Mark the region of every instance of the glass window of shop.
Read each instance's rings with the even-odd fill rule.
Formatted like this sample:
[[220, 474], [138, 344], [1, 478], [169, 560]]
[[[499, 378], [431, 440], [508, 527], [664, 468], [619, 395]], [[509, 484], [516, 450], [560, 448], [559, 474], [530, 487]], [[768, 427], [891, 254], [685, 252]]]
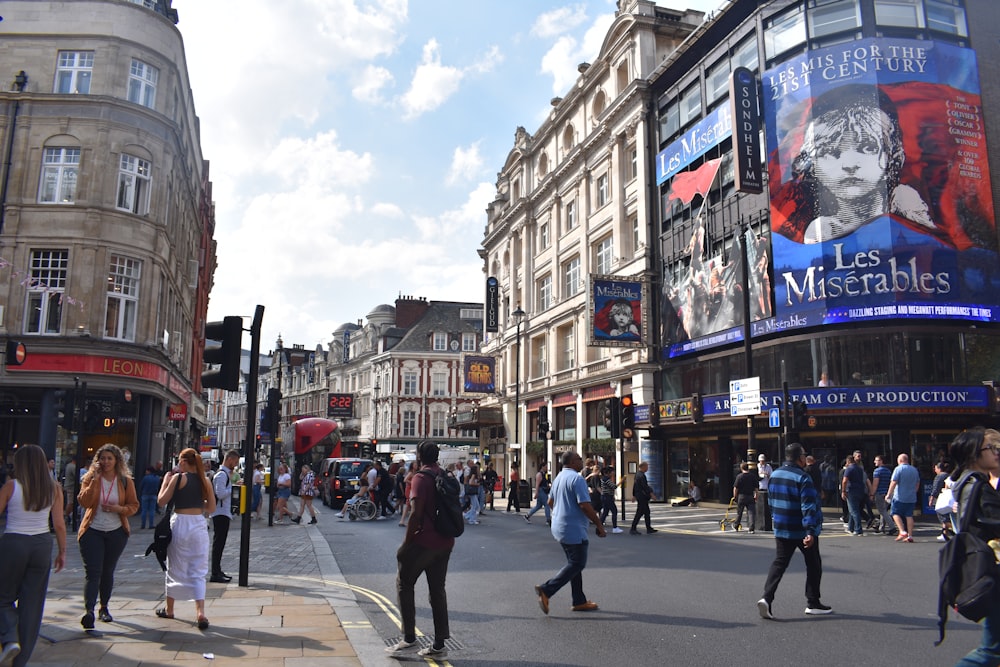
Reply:
[[860, 7], [857, 0], [810, 0], [808, 18], [809, 38], [819, 38], [847, 31], [860, 29], [861, 23]]
[[724, 57], [706, 70], [706, 97], [708, 104], [712, 104], [717, 100], [728, 95], [730, 67], [729, 59]]
[[577, 416], [577, 411], [575, 405], [572, 405], [555, 408], [556, 429], [556, 440], [576, 440]]
[[806, 24], [802, 6], [798, 5], [790, 10], [771, 18], [766, 22], [764, 33], [765, 56], [769, 63], [781, 54], [785, 53], [806, 42]]

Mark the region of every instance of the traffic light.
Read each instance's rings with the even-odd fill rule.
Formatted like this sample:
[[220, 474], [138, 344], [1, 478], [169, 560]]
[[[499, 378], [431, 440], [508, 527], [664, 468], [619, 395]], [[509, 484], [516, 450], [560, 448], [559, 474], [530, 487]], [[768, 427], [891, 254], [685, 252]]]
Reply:
[[54, 411], [56, 424], [68, 430], [72, 431], [75, 407], [75, 394], [73, 390], [56, 389], [54, 393]]
[[616, 397], [610, 397], [605, 405], [603, 412], [603, 420], [605, 428], [609, 431], [611, 438], [621, 438], [621, 428], [619, 399]]
[[219, 368], [204, 372], [201, 377], [203, 388], [218, 388], [236, 392], [239, 385], [242, 333], [242, 318], [237, 316], [226, 316], [223, 321], [212, 322], [205, 324], [205, 346], [203, 360], [205, 364], [219, 365]]
[[25, 361], [27, 354], [25, 344], [12, 340], [8, 340], [6, 344], [6, 351], [5, 362], [7, 366], [19, 366]]
[[631, 395], [621, 397], [620, 402], [620, 437], [624, 439], [631, 439], [635, 433], [635, 407]]
[[704, 416], [702, 398], [699, 393], [692, 394], [691, 407], [691, 415], [694, 423], [702, 423]]
[[547, 406], [540, 406], [538, 410], [538, 428], [537, 435], [539, 440], [546, 441], [548, 438], [549, 424], [548, 417]]
[[270, 388], [267, 394], [267, 398], [265, 410], [265, 417], [266, 429], [272, 436], [272, 442], [275, 442], [281, 418], [281, 403], [282, 395], [280, 390], [276, 388]]
[[650, 404], [649, 409], [649, 421], [651, 426], [655, 427], [659, 426], [660, 422], [659, 405], [655, 401]]
[[793, 429], [798, 431], [806, 427], [807, 423], [807, 417], [808, 409], [807, 404], [803, 401], [793, 401]]

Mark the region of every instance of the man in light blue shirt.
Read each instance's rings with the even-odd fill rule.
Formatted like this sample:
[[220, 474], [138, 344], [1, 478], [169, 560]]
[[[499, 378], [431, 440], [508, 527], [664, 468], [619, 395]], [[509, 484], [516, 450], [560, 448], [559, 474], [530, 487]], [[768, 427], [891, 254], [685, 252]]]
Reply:
[[909, 464], [908, 454], [900, 454], [897, 459], [897, 466], [893, 471], [889, 487], [885, 497], [886, 501], [891, 503], [890, 511], [899, 533], [894, 541], [913, 542], [912, 535], [914, 524], [913, 513], [917, 500], [920, 483], [919, 471]]
[[566, 555], [567, 563], [555, 576], [543, 584], [535, 586], [541, 609], [547, 615], [549, 610], [549, 598], [567, 583], [571, 584], [572, 598], [572, 611], [589, 611], [598, 609], [598, 605], [585, 597], [582, 585], [582, 572], [586, 565], [588, 549], [588, 523], [594, 523], [598, 537], [605, 537], [606, 533], [596, 512], [592, 507], [589, 487], [580, 473], [583, 467], [583, 459], [575, 452], [570, 451], [563, 453], [561, 461], [563, 468], [553, 482], [548, 501], [551, 508], [551, 531], [553, 536], [561, 545]]

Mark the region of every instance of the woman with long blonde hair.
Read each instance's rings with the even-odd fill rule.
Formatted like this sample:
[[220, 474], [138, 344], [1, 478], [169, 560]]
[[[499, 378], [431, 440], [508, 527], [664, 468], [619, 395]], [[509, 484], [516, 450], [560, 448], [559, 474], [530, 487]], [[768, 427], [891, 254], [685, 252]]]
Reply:
[[158, 504], [164, 506], [172, 502], [175, 510], [170, 520], [172, 537], [167, 550], [167, 565], [165, 577], [165, 606], [155, 611], [157, 617], [173, 619], [175, 599], [193, 599], [195, 603], [197, 627], [203, 630], [210, 626], [205, 614], [206, 577], [209, 569], [209, 543], [206, 516], [215, 511], [216, 503], [214, 491], [205, 473], [203, 460], [199, 453], [190, 447], [181, 452], [177, 468], [165, 475], [157, 500]]
[[50, 477], [45, 452], [35, 444], [18, 447], [13, 457], [14, 469], [13, 477], [0, 488], [0, 515], [7, 512], [5, 532], [0, 538], [0, 642], [2, 646], [0, 664], [22, 666], [28, 663], [40, 630], [52, 558], [52, 540], [49, 534], [49, 519], [54, 527], [58, 551], [53, 565], [57, 573], [65, 565], [66, 539], [62, 488]]
[[78, 534], [78, 540], [85, 571], [85, 588], [84, 593], [85, 613], [81, 620], [84, 629], [94, 629], [94, 609], [99, 595], [100, 607], [98, 618], [103, 622], [112, 622], [108, 607], [114, 583], [114, 571], [130, 535], [129, 517], [138, 512], [139, 503], [135, 485], [121, 450], [115, 444], [107, 443], [98, 449], [91, 466], [82, 479], [78, 502], [85, 510]]

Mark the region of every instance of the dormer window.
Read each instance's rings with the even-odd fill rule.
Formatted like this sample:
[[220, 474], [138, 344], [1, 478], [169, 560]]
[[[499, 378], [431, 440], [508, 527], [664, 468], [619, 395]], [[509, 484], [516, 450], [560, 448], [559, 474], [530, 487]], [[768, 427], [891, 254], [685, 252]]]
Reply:
[[447, 333], [441, 332], [435, 332], [433, 335], [433, 351], [447, 351], [448, 338]]

